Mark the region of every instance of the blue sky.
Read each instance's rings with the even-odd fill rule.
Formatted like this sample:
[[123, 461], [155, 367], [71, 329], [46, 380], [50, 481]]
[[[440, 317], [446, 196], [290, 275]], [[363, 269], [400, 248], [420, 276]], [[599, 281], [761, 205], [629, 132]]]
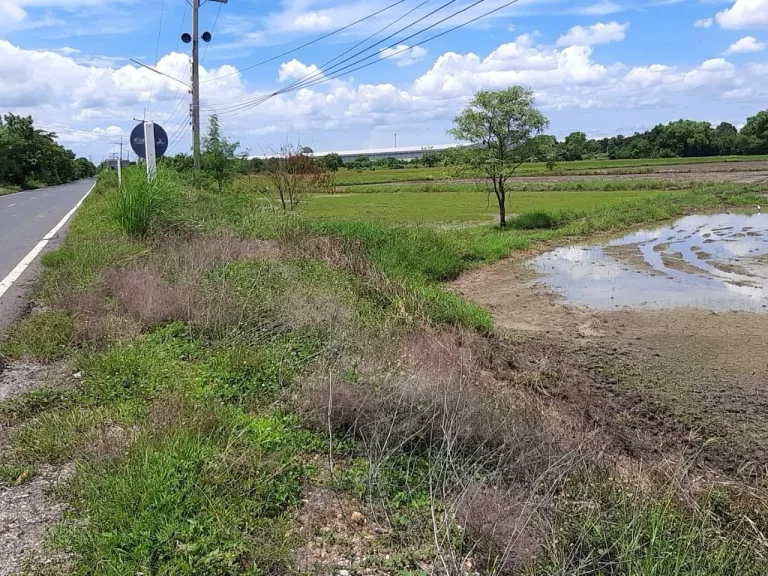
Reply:
[[[768, 105], [768, 0], [524, 0], [422, 46], [412, 45], [505, 4], [507, 0], [485, 0], [413, 39], [404, 38], [470, 5], [474, 0], [443, 0], [406, 0], [372, 18], [317, 43], [250, 70], [243, 70], [391, 5], [396, 0], [291, 0], [269, 3], [253, 0], [231, 0], [227, 5], [209, 1], [201, 9], [201, 30], [213, 31], [213, 41], [204, 50], [202, 97], [203, 117], [218, 111], [227, 134], [255, 154], [298, 141], [319, 151], [393, 146], [395, 132], [400, 146], [447, 143], [451, 120], [476, 90], [521, 84], [536, 91], [539, 105], [551, 120], [551, 132], [561, 137], [577, 129], [594, 136], [630, 133], [681, 117], [738, 124]], [[188, 45], [179, 42], [180, 32], [191, 30], [190, 9], [184, 0], [0, 0], [0, 112], [32, 114], [42, 127], [57, 131], [66, 145], [97, 160], [108, 155], [121, 134], [129, 133], [136, 117], [149, 117], [164, 125], [173, 140], [172, 152], [189, 150], [188, 116], [189, 97], [185, 86], [131, 63], [132, 57], [183, 80], [188, 76]], [[369, 47], [366, 69], [323, 75], [318, 67], [387, 25], [391, 27], [354, 51]], [[242, 105], [309, 75], [324, 81], [250, 107]], [[370, 45], [423, 16], [422, 22], [378, 45]]]

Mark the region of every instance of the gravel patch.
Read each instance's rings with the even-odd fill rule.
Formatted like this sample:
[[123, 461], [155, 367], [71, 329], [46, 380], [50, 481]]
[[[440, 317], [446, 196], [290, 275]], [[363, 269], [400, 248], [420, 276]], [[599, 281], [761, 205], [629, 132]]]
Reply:
[[35, 389], [56, 383], [61, 383], [68, 375], [66, 363], [59, 363], [46, 365], [24, 362], [13, 362], [0, 359], [0, 401], [29, 392]]
[[[48, 495], [48, 491], [71, 477], [74, 472], [74, 465], [70, 464], [62, 468], [41, 467], [35, 477], [29, 482], [16, 486], [0, 489], [0, 576], [9, 576], [20, 573], [27, 561], [33, 562], [41, 557], [40, 552], [44, 541], [55, 524], [61, 519], [65, 504], [54, 502]], [[61, 559], [50, 557], [37, 561], [44, 564], [58, 561]]]

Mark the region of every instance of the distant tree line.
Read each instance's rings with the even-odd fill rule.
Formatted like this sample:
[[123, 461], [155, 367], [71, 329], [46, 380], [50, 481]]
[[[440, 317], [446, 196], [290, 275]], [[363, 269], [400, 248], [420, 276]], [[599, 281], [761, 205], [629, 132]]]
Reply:
[[[714, 126], [707, 122], [680, 120], [658, 125], [648, 131], [628, 136], [621, 135], [599, 139], [589, 139], [584, 132], [574, 132], [561, 141], [552, 135], [538, 134], [526, 148], [526, 162], [545, 162], [552, 167], [559, 162], [582, 160], [637, 159], [768, 154], [768, 109], [748, 118], [741, 131], [727, 121]], [[212, 117], [209, 133], [203, 141], [202, 169], [220, 184], [237, 175], [270, 173], [281, 154], [275, 154], [275, 158], [249, 158], [247, 153], [237, 154], [238, 143], [229, 141], [221, 135], [218, 121]], [[425, 148], [421, 158], [407, 161], [389, 157], [372, 160], [364, 155], [344, 164], [340, 156], [334, 153], [312, 158], [321, 171], [335, 172], [341, 169], [356, 170], [401, 169], [408, 167], [461, 166], [467, 163], [466, 149], [456, 148], [438, 152]], [[161, 162], [181, 172], [192, 171], [192, 157], [187, 154], [178, 154], [172, 157], [163, 158]], [[297, 149], [297, 153], [307, 154], [310, 148]]]
[[40, 186], [61, 184], [95, 175], [96, 167], [86, 158], [77, 158], [74, 152], [58, 144], [56, 133], [34, 128], [33, 118], [8, 114], [0, 119], [0, 184], [28, 188], [34, 188]]
[[[574, 132], [559, 143], [555, 138], [551, 143], [557, 146], [558, 161], [566, 161], [588, 159], [628, 159], [694, 157], [768, 154], [768, 110], [760, 112], [749, 118], [740, 130], [730, 123], [723, 122], [715, 127], [709, 123], [681, 119], [667, 124], [660, 124], [648, 131], [628, 136], [618, 136], [600, 139], [587, 139], [586, 134], [582, 132]], [[542, 138], [554, 138], [549, 135]]]

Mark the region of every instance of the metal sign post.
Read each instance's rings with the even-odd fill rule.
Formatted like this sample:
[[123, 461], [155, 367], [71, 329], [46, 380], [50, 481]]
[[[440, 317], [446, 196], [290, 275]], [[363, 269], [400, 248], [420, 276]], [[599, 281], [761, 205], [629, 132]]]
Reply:
[[153, 122], [145, 122], [144, 125], [145, 161], [148, 181], [154, 180], [156, 173], [156, 161], [155, 138], [155, 126]]

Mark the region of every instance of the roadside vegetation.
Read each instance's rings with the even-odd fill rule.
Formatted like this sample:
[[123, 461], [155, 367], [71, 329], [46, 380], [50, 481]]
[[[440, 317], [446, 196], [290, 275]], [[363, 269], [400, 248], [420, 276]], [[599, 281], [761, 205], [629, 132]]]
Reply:
[[[667, 454], [635, 454], [624, 450], [611, 430], [595, 429], [584, 408], [570, 405], [556, 390], [593, 378], [610, 388], [619, 360], [603, 349], [566, 350], [543, 342], [524, 343], [495, 330], [490, 314], [445, 286], [464, 272], [541, 244], [670, 219], [689, 212], [752, 206], [759, 202], [758, 187], [735, 185], [596, 183], [592, 188], [510, 185], [507, 227], [490, 225], [485, 196], [474, 188], [313, 195], [290, 153], [274, 168], [296, 185], [293, 191], [248, 187], [222, 168], [221, 178], [192, 180], [185, 171], [161, 165], [155, 182], [147, 184], [139, 167], [126, 169], [122, 191], [111, 172], [102, 173], [58, 250], [45, 255], [31, 313], [15, 326], [0, 345], [4, 362], [58, 362], [71, 377], [0, 402], [1, 485], [12, 486], [34, 479], [39, 470], [73, 464], [74, 474], [51, 495], [67, 512], [42, 551], [28, 559], [30, 574], [135, 574], [298, 575], [302, 574], [644, 576], [757, 576], [767, 573], [765, 482], [697, 467], [698, 443]], [[212, 144], [208, 152], [232, 159], [235, 147]]]
[[6, 114], [0, 121], [0, 195], [24, 189], [37, 188], [43, 186], [62, 184], [75, 180], [91, 177], [96, 174], [96, 167], [86, 158], [77, 158], [73, 152], [56, 143], [57, 134], [35, 128], [32, 118]]
[[[45, 270], [34, 297], [41, 308], [23, 320], [2, 344], [8, 358], [66, 362], [79, 378], [68, 386], [45, 387], [0, 404], [0, 417], [13, 454], [2, 470], [9, 484], [33, 476], [37, 467], [76, 461], [76, 474], [55, 496], [67, 503], [67, 516], [48, 545], [67, 554], [47, 571], [70, 574], [145, 573], [279, 574], [346, 570], [385, 574], [762, 574], [766, 569], [755, 528], [760, 520], [720, 488], [686, 488], [686, 461], [641, 490], [631, 478], [619, 479], [604, 446], [575, 420], [563, 431], [560, 409], [525, 383], [560, 377], [495, 335], [488, 315], [440, 285], [464, 271], [543, 240], [668, 218], [690, 210], [753, 202], [750, 188], [725, 187], [647, 196], [569, 213], [550, 210], [544, 199], [510, 221], [507, 231], [489, 225], [466, 229], [404, 227], [380, 222], [309, 218], [257, 203], [258, 196], [194, 189], [161, 170], [156, 186], [170, 203], [123, 202], [111, 176], [104, 176], [74, 221], [64, 246], [44, 258]], [[123, 195], [154, 193], [127, 169]]]

